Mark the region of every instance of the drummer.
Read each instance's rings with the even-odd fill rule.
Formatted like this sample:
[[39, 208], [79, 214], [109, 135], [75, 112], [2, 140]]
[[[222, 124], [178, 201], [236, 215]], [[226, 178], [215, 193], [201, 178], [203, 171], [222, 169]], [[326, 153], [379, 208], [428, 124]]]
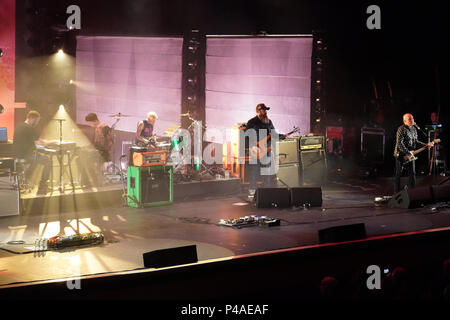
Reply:
[[157, 113], [152, 111], [147, 114], [147, 119], [139, 122], [137, 127], [136, 138], [136, 144], [139, 146], [144, 147], [154, 145], [156, 141], [154, 136], [153, 133], [156, 121], [158, 118]]

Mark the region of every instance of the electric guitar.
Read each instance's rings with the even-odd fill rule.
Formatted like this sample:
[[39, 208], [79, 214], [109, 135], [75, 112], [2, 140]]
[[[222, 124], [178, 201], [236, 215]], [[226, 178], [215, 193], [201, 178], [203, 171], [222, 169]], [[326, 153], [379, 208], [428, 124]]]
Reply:
[[[260, 140], [260, 141], [256, 142], [256, 146], [250, 149], [249, 151], [252, 158], [260, 160], [262, 158], [273, 150], [269, 147], [267, 147], [267, 142], [271, 137], [271, 135], [267, 135], [267, 136]], [[286, 135], [290, 135], [296, 132], [300, 132], [298, 127], [294, 127], [292, 131], [286, 134]]]
[[[425, 150], [429, 147], [427, 146], [425, 146], [417, 150], [413, 151], [413, 154], [410, 154], [399, 157], [403, 165], [407, 164], [413, 161], [419, 159], [414, 155], [416, 155]], [[441, 141], [440, 139], [436, 139], [432, 141], [433, 145], [436, 144], [440, 143]]]

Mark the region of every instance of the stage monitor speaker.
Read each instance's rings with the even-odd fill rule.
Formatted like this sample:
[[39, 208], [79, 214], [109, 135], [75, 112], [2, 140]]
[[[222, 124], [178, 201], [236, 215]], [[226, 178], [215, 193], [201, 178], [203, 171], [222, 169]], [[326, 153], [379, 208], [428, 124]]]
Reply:
[[320, 187], [303, 187], [301, 188], [291, 188], [290, 190], [291, 206], [300, 207], [305, 205], [313, 207], [322, 207], [322, 191]]
[[431, 186], [426, 186], [424, 187], [414, 188], [403, 190], [393, 195], [389, 201], [388, 206], [392, 208], [406, 208], [410, 209], [413, 208], [417, 208], [427, 204], [433, 203], [434, 199], [433, 199]]
[[320, 230], [318, 231], [319, 237], [319, 243], [338, 242], [348, 241], [362, 239], [366, 238], [366, 232], [364, 223], [358, 223], [360, 224], [355, 224], [339, 226], [332, 227]]
[[144, 266], [147, 268], [159, 268], [172, 266], [193, 263], [198, 262], [197, 252], [196, 245], [190, 245], [186, 246], [166, 249], [157, 250], [149, 252], [143, 254]]
[[279, 165], [278, 171], [277, 174], [277, 178], [280, 184], [283, 186], [291, 188], [299, 187], [302, 185], [300, 177], [300, 166], [297, 162], [297, 164], [291, 164]]
[[442, 185], [435, 185], [431, 186], [432, 190], [432, 194], [433, 196], [434, 202], [439, 202], [450, 201], [450, 185], [448, 184], [444, 184]]
[[288, 208], [290, 205], [290, 193], [288, 188], [258, 188], [255, 194], [254, 199], [257, 208]]

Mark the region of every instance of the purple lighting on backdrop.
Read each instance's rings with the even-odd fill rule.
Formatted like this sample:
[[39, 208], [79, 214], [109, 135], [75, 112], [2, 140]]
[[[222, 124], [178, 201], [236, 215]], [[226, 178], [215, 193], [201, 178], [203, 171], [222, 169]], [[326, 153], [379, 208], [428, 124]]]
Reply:
[[[222, 132], [238, 123], [245, 122], [256, 115], [255, 108], [258, 103], [264, 103], [271, 108], [269, 115], [280, 134], [291, 131], [293, 126], [300, 126], [302, 136], [310, 132], [310, 100], [312, 37], [247, 38], [210, 37], [207, 40], [206, 72], [206, 122], [209, 129], [217, 129]], [[212, 133], [208, 136], [209, 141], [224, 142], [221, 138]]]
[[132, 116], [121, 120], [115, 129], [131, 132], [135, 132], [138, 121], [145, 119], [148, 111], [155, 111], [159, 118], [154, 132], [160, 134], [173, 124], [180, 124], [181, 102], [181, 88], [182, 38], [142, 37], [99, 37], [79, 36], [77, 40], [76, 92], [77, 106], [77, 123], [86, 124], [84, 117], [91, 112], [95, 112], [101, 120], [111, 125], [115, 120], [108, 115], [120, 113]]

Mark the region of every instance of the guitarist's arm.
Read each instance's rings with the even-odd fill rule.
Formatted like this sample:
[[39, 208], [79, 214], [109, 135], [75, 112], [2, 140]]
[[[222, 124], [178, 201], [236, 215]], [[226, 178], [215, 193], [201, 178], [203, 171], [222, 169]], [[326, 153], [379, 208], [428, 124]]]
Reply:
[[434, 142], [425, 143], [418, 140], [416, 141], [423, 146], [428, 146], [426, 147], [430, 148], [434, 146]]
[[271, 120], [270, 119], [269, 128], [270, 126], [271, 136], [274, 136], [272, 135], [277, 134], [279, 138], [279, 140], [283, 140], [289, 137], [289, 134], [281, 134], [277, 133], [276, 129], [275, 129], [273, 124]]

